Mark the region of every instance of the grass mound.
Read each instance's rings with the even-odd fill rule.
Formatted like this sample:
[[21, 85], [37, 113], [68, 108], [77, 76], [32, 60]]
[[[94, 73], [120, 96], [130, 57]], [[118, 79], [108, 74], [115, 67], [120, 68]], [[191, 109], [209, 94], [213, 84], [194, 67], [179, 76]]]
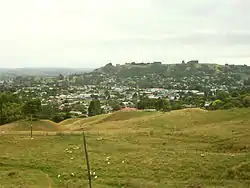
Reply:
[[[111, 114], [107, 114], [99, 115], [83, 119], [73, 120], [71, 121], [74, 123], [68, 124], [63, 126], [67, 128], [67, 129], [74, 130], [86, 130], [101, 131], [104, 129], [108, 130], [108, 127], [113, 126], [117, 129], [118, 127], [119, 129], [119, 124], [124, 124], [127, 120], [130, 125], [132, 124], [131, 120], [133, 121], [137, 121], [137, 120], [142, 118], [146, 118], [154, 114], [158, 114], [157, 112], [153, 112], [135, 111], [119, 111]], [[103, 126], [103, 127], [100, 126], [104, 125]]]
[[[60, 131], [64, 130], [63, 127], [58, 124], [53, 122], [49, 120], [38, 120], [36, 121], [32, 121], [33, 132], [34, 131], [48, 131], [46, 132], [53, 131]], [[22, 121], [15, 122], [1, 126], [0, 129], [0, 131], [7, 131], [5, 132], [14, 131], [29, 131], [30, 129], [30, 123], [31, 122], [22, 120]]]
[[101, 123], [113, 121], [121, 121], [137, 118], [145, 116], [151, 115], [156, 112], [135, 111], [117, 111], [102, 119], [101, 119], [99, 123]]
[[67, 119], [60, 122], [60, 123], [58, 124], [63, 126], [71, 124], [79, 120], [81, 120], [81, 118], [69, 118], [71, 119]]
[[108, 116], [108, 114], [103, 114], [105, 115], [99, 115], [91, 117], [86, 118], [72, 119], [67, 120], [69, 121], [65, 120], [68, 122], [63, 122], [62, 126], [70, 130], [80, 130], [87, 125], [95, 124], [96, 123], [100, 121], [104, 118]]

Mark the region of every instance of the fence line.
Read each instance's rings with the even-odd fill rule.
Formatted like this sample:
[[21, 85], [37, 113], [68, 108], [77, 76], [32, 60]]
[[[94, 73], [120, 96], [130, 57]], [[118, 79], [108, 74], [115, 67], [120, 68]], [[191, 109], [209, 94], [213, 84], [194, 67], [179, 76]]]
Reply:
[[[33, 131], [33, 136], [78, 136], [82, 135], [82, 132], [78, 131], [71, 132], [67, 131], [57, 132], [49, 132], [37, 131]], [[30, 131], [1, 131], [0, 134], [1, 136], [6, 135], [17, 135], [26, 136], [30, 136]]]

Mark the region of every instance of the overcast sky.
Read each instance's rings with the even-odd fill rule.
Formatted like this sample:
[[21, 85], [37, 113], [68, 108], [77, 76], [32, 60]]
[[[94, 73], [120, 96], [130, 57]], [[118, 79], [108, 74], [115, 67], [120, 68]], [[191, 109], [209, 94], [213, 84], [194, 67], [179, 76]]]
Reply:
[[72, 67], [95, 68], [110, 62], [114, 64], [134, 61], [141, 62], [161, 61], [165, 63], [179, 63], [183, 60], [197, 59], [201, 62], [239, 64], [250, 64], [250, 0], [244, 0], [121, 0], [0, 0], [0, 67]]

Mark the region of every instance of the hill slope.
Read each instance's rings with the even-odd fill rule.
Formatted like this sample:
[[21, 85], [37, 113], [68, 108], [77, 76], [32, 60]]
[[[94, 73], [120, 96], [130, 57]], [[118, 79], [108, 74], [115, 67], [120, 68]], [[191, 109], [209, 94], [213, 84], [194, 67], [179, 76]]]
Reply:
[[[209, 187], [221, 187], [242, 188], [249, 187], [250, 171], [250, 109], [235, 109], [227, 111], [207, 111], [196, 109], [187, 109], [168, 113], [155, 113], [139, 116], [133, 112], [120, 113], [94, 117], [81, 120], [87, 133], [87, 140], [91, 169], [96, 174], [92, 176], [94, 188], [112, 188], [125, 187], [134, 188], [141, 187], [145, 188], [186, 187], [192, 188]], [[82, 136], [39, 136], [32, 140], [23, 137], [3, 135], [0, 140], [0, 185], [4, 187], [28, 187], [87, 187], [87, 173], [83, 157]]]
[[82, 119], [78, 118], [74, 118], [70, 119], [60, 122], [60, 125], [70, 130], [83, 130], [87, 128], [88, 127], [90, 128], [98, 124], [104, 124], [102, 123], [112, 124], [118, 122], [125, 122], [123, 121], [134, 119], [132, 120], [137, 120], [137, 118], [149, 116], [153, 114], [158, 114], [157, 112], [153, 112], [135, 111], [118, 111], [111, 114], [105, 114], [91, 117]]
[[[55, 131], [60, 131], [64, 130], [64, 128], [58, 124], [48, 120], [41, 120], [37, 121], [32, 121], [33, 132], [34, 131], [48, 131], [46, 132]], [[0, 127], [0, 131], [29, 131], [30, 129], [30, 122], [26, 121], [17, 121], [19, 122], [15, 122], [1, 126]]]

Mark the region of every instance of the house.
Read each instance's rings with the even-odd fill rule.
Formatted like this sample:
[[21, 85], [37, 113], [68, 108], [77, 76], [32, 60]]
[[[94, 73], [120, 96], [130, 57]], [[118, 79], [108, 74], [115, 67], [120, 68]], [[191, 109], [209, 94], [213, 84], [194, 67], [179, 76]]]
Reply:
[[149, 112], [156, 112], [158, 110], [154, 109], [144, 109], [144, 111]]
[[171, 95], [168, 95], [169, 100], [173, 101], [174, 99], [175, 101], [175, 95], [169, 94]]
[[149, 95], [148, 98], [151, 99], [159, 99], [161, 97], [159, 96], [153, 95]]
[[70, 111], [69, 114], [78, 116], [83, 114], [81, 113], [83, 112], [78, 111]]
[[207, 108], [211, 105], [211, 102], [205, 102], [204, 107]]

